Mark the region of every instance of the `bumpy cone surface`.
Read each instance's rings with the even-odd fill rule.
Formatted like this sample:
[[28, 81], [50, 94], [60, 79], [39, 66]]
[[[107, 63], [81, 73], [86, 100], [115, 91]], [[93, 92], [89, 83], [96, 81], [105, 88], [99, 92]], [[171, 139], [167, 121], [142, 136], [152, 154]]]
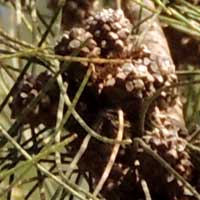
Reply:
[[108, 58], [111, 57], [125, 57], [127, 54], [129, 49], [128, 48], [128, 38], [130, 35], [131, 31], [131, 27], [132, 27], [128, 19], [124, 16], [123, 11], [119, 10], [115, 11], [111, 9], [104, 9], [103, 11], [99, 13], [88, 18], [86, 22], [86, 30], [88, 30], [94, 37], [98, 45], [101, 49], [101, 55]]
[[[110, 104], [118, 105], [124, 102], [128, 99], [141, 99], [145, 97], [150, 96], [155, 93], [156, 89], [165, 86], [170, 85], [171, 83], [176, 81], [176, 76], [166, 70], [167, 68], [161, 70], [151, 58], [150, 51], [146, 48], [141, 49], [137, 59], [134, 58], [136, 56], [132, 48], [130, 41], [132, 40], [131, 31], [131, 26], [129, 21], [120, 10], [115, 11], [110, 8], [90, 17], [86, 22], [86, 31], [82, 28], [72, 28], [70, 32], [66, 33], [58, 44], [55, 49], [56, 53], [62, 55], [69, 55], [76, 51], [79, 56], [91, 57], [116, 58], [133, 58], [133, 61], [125, 64], [99, 64], [95, 65], [95, 70], [91, 77], [89, 84], [93, 86], [100, 95], [101, 93], [104, 99]], [[66, 74], [70, 74], [75, 78], [80, 76], [81, 67], [80, 64], [76, 64], [73, 68], [73, 73], [66, 71]], [[117, 44], [121, 44], [120, 48], [116, 47]], [[166, 96], [165, 91], [161, 95]], [[84, 66], [81, 71], [85, 71]]]
[[[22, 110], [29, 104], [34, 97], [36, 97], [43, 87], [51, 77], [51, 76], [52, 75], [47, 72], [43, 72], [38, 76], [36, 77], [27, 75], [21, 82], [18, 87], [18, 91], [14, 94], [12, 104], [11, 102], [10, 106], [12, 113], [12, 118], [16, 118], [17, 116], [21, 114]], [[51, 127], [55, 125], [56, 119], [57, 108], [58, 104], [59, 94], [58, 88], [55, 84], [55, 87], [46, 94], [45, 95], [37, 105], [33, 108], [25, 119], [24, 123], [28, 123], [32, 126], [36, 126], [40, 124], [43, 124], [47, 126], [47, 127]]]
[[[93, 10], [93, 6], [94, 0], [67, 0], [64, 5], [63, 8], [62, 17], [62, 21], [63, 29], [68, 29], [77, 25], [81, 26], [82, 25], [83, 25], [86, 18], [91, 14]], [[56, 0], [50, 0], [48, 5], [51, 9], [55, 9], [58, 5], [58, 1]]]
[[82, 28], [72, 28], [71, 30], [67, 32], [62, 36], [61, 40], [57, 45], [55, 48], [55, 53], [61, 55], [65, 56], [63, 55], [77, 54], [82, 57], [98, 57], [100, 54], [100, 47], [99, 49], [96, 42], [93, 38], [93, 35], [89, 32]]
[[[155, 127], [151, 130], [146, 132], [146, 133], [143, 137], [144, 141], [158, 154], [169, 164], [182, 176], [187, 180], [191, 180], [192, 164], [190, 160], [190, 157], [186, 150], [186, 144], [184, 140], [179, 137], [178, 133], [179, 129], [171, 123], [170, 119], [169, 119], [165, 110], [161, 110], [156, 106], [153, 111], [151, 115], [150, 122], [154, 122], [151, 126]], [[140, 158], [141, 168], [141, 172], [147, 181], [153, 196], [154, 195], [158, 195], [159, 193], [168, 196], [169, 199], [178, 198], [182, 195], [183, 196], [184, 187], [180, 182], [175, 179], [175, 177], [168, 172], [156, 161], [150, 156], [144, 153], [141, 153]], [[155, 183], [159, 182], [159, 184]]]

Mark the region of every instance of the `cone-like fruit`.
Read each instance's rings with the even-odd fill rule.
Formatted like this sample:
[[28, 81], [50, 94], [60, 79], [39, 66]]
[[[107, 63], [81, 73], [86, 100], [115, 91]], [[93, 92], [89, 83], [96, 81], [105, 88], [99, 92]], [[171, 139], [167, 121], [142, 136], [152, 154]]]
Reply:
[[[86, 18], [91, 14], [93, 10], [93, 6], [94, 0], [66, 0], [64, 6], [63, 5], [62, 19], [62, 23], [63, 29], [68, 29], [78, 25], [79, 26], [83, 25]], [[55, 9], [58, 5], [58, 1], [56, 0], [49, 0], [48, 8], [49, 6], [51, 9]]]
[[100, 48], [97, 47], [97, 43], [96, 42], [93, 38], [93, 35], [89, 32], [82, 28], [72, 28], [69, 32], [65, 32], [62, 37], [60, 42], [59, 42], [55, 48], [55, 53], [61, 55], [66, 55], [75, 54], [82, 57], [98, 57], [100, 54]]
[[129, 21], [124, 15], [123, 11], [121, 10], [104, 9], [103, 11], [99, 12], [99, 13], [89, 17], [86, 21], [86, 30], [88, 30], [93, 36], [98, 45], [101, 49], [101, 56], [109, 58], [114, 57], [126, 57], [129, 50], [128, 47], [129, 46], [128, 41], [131, 31], [131, 27], [132, 27]]
[[[168, 117], [166, 110], [161, 111], [158, 107], [155, 107], [151, 115], [151, 119], [152, 125], [154, 128], [146, 132], [146, 133], [143, 137], [144, 141], [151, 147], [153, 151], [159, 155], [174, 169], [184, 178], [189, 181], [192, 176], [192, 164], [189, 155], [186, 150], [186, 144], [184, 140], [179, 137], [178, 133], [179, 129], [173, 125], [171, 121]], [[142, 152], [139, 156], [141, 167], [141, 173], [147, 182], [149, 188], [153, 196], [159, 195], [164, 196], [169, 199], [173, 199], [180, 198], [184, 196], [184, 188], [183, 184], [179, 181], [159, 163], [151, 156], [146, 154], [147, 153]]]
[[[15, 118], [20, 115], [22, 111], [31, 101], [34, 97], [36, 97], [43, 87], [51, 77], [51, 76], [52, 75], [47, 72], [43, 72], [38, 76], [36, 77], [28, 75], [19, 83], [17, 90], [13, 97], [13, 99], [10, 105], [10, 106], [12, 113], [12, 118]], [[55, 125], [56, 119], [58, 102], [59, 98], [59, 91], [57, 85], [55, 84], [54, 88], [47, 92], [38, 104], [33, 108], [32, 108], [28, 114], [28, 117], [25, 117], [23, 123], [27, 123], [34, 127], [40, 124], [43, 124], [47, 126], [47, 127], [51, 127]]]

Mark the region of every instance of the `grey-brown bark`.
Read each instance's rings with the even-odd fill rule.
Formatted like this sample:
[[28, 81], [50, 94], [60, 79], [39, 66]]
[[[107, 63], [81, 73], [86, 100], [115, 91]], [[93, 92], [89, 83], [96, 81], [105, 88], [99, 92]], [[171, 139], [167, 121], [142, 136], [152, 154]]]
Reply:
[[[170, 51], [165, 36], [161, 27], [159, 23], [158, 17], [155, 15], [149, 18], [148, 20], [148, 17], [152, 15], [152, 12], [144, 8], [143, 8], [141, 17], [138, 16], [140, 16], [139, 12], [141, 7], [137, 4], [132, 1], [126, 0], [127, 1], [123, 1], [123, 10], [124, 8], [126, 14], [134, 25], [138, 25], [139, 21], [140, 20], [142, 20], [146, 19], [139, 27], [139, 35], [143, 34], [141, 44], [147, 45], [150, 50], [153, 58], [158, 66], [169, 73], [174, 73], [175, 71], [175, 66], [171, 57]], [[172, 118], [172, 123], [174, 119], [175, 120], [176, 125], [180, 127], [181, 129], [185, 130], [185, 124], [183, 115], [182, 104], [179, 99], [177, 99], [177, 103], [172, 107], [168, 108], [167, 114]], [[153, 2], [149, 0], [145, 0], [144, 3], [149, 9], [155, 9]]]

